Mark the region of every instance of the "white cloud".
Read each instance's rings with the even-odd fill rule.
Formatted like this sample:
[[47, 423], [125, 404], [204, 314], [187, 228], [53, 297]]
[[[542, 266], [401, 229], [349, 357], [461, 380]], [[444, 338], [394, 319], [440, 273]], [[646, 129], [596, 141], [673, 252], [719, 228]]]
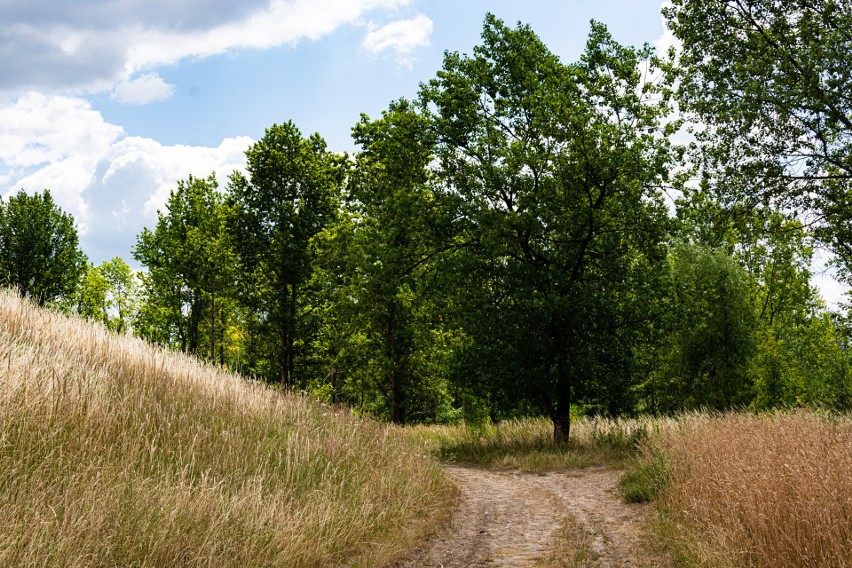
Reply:
[[80, 197], [82, 191], [90, 181], [92, 172], [100, 154], [124, 134], [122, 128], [105, 122], [100, 114], [92, 109], [88, 102], [73, 98], [30, 93], [21, 97], [14, 103], [0, 106], [0, 162], [6, 171], [4, 187], [0, 187], [0, 195], [22, 188], [33, 191], [49, 188], [63, 207], [75, 213], [75, 218], [85, 211], [85, 204]]
[[359, 23], [368, 12], [380, 9], [389, 10], [408, 4], [412, 0], [246, 0], [242, 2], [227, 0], [206, 0], [202, 2], [175, 2], [171, 0], [129, 0], [107, 3], [97, 0], [82, 0], [73, 3], [66, 0], [6, 0], [0, 3], [0, 19], [4, 24], [0, 32], [0, 91], [13, 94], [29, 89], [84, 92], [108, 90], [139, 72], [192, 57], [204, 57], [236, 49], [253, 48], [262, 49], [320, 38], [347, 23]]
[[265, 48], [294, 43], [304, 39], [314, 40], [332, 32], [343, 24], [357, 22], [368, 12], [379, 8], [390, 9], [409, 3], [409, 0], [271, 0], [266, 9], [257, 12], [242, 20], [229, 22], [217, 27], [190, 33], [165, 30], [147, 30], [131, 48], [127, 67], [132, 70], [157, 65], [171, 63], [190, 56], [207, 56], [241, 48]]
[[[666, 18], [661, 15], [663, 27], [663, 34], [654, 40], [653, 44], [660, 56], [666, 56], [670, 48], [673, 47], [678, 48], [681, 44], [667, 24]], [[671, 0], [664, 0], [660, 6], [660, 10], [671, 7]]]
[[373, 53], [377, 54], [386, 50], [391, 50], [401, 57], [411, 54], [416, 48], [429, 46], [433, 25], [432, 20], [424, 15], [420, 14], [414, 18], [392, 22], [381, 27], [370, 31], [363, 43], [364, 48]]
[[166, 146], [150, 139], [126, 136], [121, 128], [108, 123], [84, 101], [68, 97], [29, 94], [10, 104], [0, 105], [0, 162], [0, 195], [8, 195], [20, 189], [33, 192], [50, 189], [60, 207], [73, 215], [78, 224], [83, 249], [96, 262], [119, 255], [129, 260], [131, 247], [142, 227], [154, 225], [157, 210], [162, 209], [170, 191], [189, 174], [203, 178], [215, 171], [223, 185], [231, 171], [244, 168], [244, 152], [253, 141], [247, 137], [226, 138], [216, 147]]
[[147, 73], [134, 79], [121, 82], [114, 89], [112, 95], [113, 99], [123, 104], [140, 105], [166, 100], [171, 97], [173, 91], [173, 87], [167, 83], [157, 73]]

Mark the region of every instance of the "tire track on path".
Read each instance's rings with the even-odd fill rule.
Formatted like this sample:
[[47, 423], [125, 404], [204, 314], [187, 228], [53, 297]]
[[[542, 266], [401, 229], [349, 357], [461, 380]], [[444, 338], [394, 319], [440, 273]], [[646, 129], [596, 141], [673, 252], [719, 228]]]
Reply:
[[459, 488], [459, 502], [450, 524], [412, 553], [407, 560], [397, 564], [397, 568], [468, 568], [491, 567], [499, 568], [535, 566], [552, 551], [558, 533], [568, 517], [584, 531], [591, 558], [587, 565], [603, 568], [655, 566], [654, 562], [643, 554], [641, 527], [647, 506], [622, 503], [615, 487], [621, 472], [601, 467], [536, 474], [513, 471], [498, 471], [458, 466], [447, 466], [446, 472]]

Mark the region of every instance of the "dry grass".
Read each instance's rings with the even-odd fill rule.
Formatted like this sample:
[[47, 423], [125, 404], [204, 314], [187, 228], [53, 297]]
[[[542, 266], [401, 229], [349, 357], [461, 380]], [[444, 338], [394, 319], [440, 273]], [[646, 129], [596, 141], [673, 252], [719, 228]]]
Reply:
[[607, 465], [620, 468], [632, 463], [639, 442], [672, 421], [653, 419], [649, 417], [637, 419], [611, 419], [581, 417], [572, 422], [570, 443], [563, 445], [554, 444], [552, 423], [547, 418], [532, 418], [472, 426], [461, 423], [441, 426], [419, 426], [406, 429], [409, 435], [419, 440], [441, 459], [449, 462], [473, 464], [495, 468], [511, 468], [534, 473], [569, 467], [587, 467], [595, 465]]
[[852, 566], [852, 420], [848, 417], [828, 417], [805, 411], [767, 415], [732, 414], [685, 421], [681, 427], [664, 432], [651, 442], [653, 452], [667, 455], [667, 485], [659, 504], [661, 514], [657, 529], [681, 565], [707, 566], [808, 567], [843, 568]]
[[600, 566], [599, 555], [594, 549], [593, 545], [594, 537], [587, 528], [578, 522], [574, 516], [569, 513], [556, 535], [554, 535], [553, 549], [543, 558], [535, 564], [536, 568], [596, 568]]
[[406, 550], [446, 511], [451, 491], [438, 466], [404, 436], [377, 423], [354, 418], [299, 398], [287, 396], [177, 354], [164, 352], [129, 337], [117, 337], [96, 326], [37, 309], [7, 292], [0, 295], [0, 566], [291, 566], [381, 565]]

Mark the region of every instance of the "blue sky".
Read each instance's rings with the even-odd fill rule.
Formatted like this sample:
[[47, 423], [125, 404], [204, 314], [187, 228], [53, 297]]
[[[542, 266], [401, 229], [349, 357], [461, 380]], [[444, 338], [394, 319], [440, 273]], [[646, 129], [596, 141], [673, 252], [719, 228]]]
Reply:
[[[0, 0], [0, 187], [0, 195], [50, 188], [59, 205], [76, 218], [84, 251], [96, 263], [119, 255], [129, 261], [131, 248], [143, 226], [152, 226], [176, 180], [217, 172], [222, 183], [230, 172], [243, 166], [243, 152], [272, 124], [293, 120], [305, 134], [319, 132], [334, 151], [353, 151], [350, 130], [362, 112], [376, 116], [394, 99], [416, 95], [419, 83], [429, 80], [440, 67], [444, 50], [469, 52], [478, 41], [485, 12], [491, 12], [508, 23], [527, 22], [563, 61], [574, 61], [582, 52], [591, 18], [604, 23], [620, 43], [667, 45], [658, 0], [483, 1], [479, 0], [189, 0]], [[829, 278], [819, 282], [828, 297], [840, 292]]]

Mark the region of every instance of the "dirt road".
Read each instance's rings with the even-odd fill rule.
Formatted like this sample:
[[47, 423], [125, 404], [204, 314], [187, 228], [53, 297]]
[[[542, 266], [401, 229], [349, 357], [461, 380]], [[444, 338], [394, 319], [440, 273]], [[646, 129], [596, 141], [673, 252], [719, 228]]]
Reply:
[[570, 533], [577, 532], [587, 553], [581, 565], [599, 567], [648, 567], [656, 564], [642, 553], [641, 523], [646, 510], [643, 505], [629, 505], [622, 502], [617, 493], [616, 486], [620, 472], [602, 468], [593, 468], [550, 473], [542, 475], [510, 471], [497, 471], [451, 466], [446, 471], [460, 489], [459, 506], [449, 526], [413, 553], [399, 568], [453, 568], [538, 566], [546, 558], [552, 555], [561, 528], [568, 524]]

